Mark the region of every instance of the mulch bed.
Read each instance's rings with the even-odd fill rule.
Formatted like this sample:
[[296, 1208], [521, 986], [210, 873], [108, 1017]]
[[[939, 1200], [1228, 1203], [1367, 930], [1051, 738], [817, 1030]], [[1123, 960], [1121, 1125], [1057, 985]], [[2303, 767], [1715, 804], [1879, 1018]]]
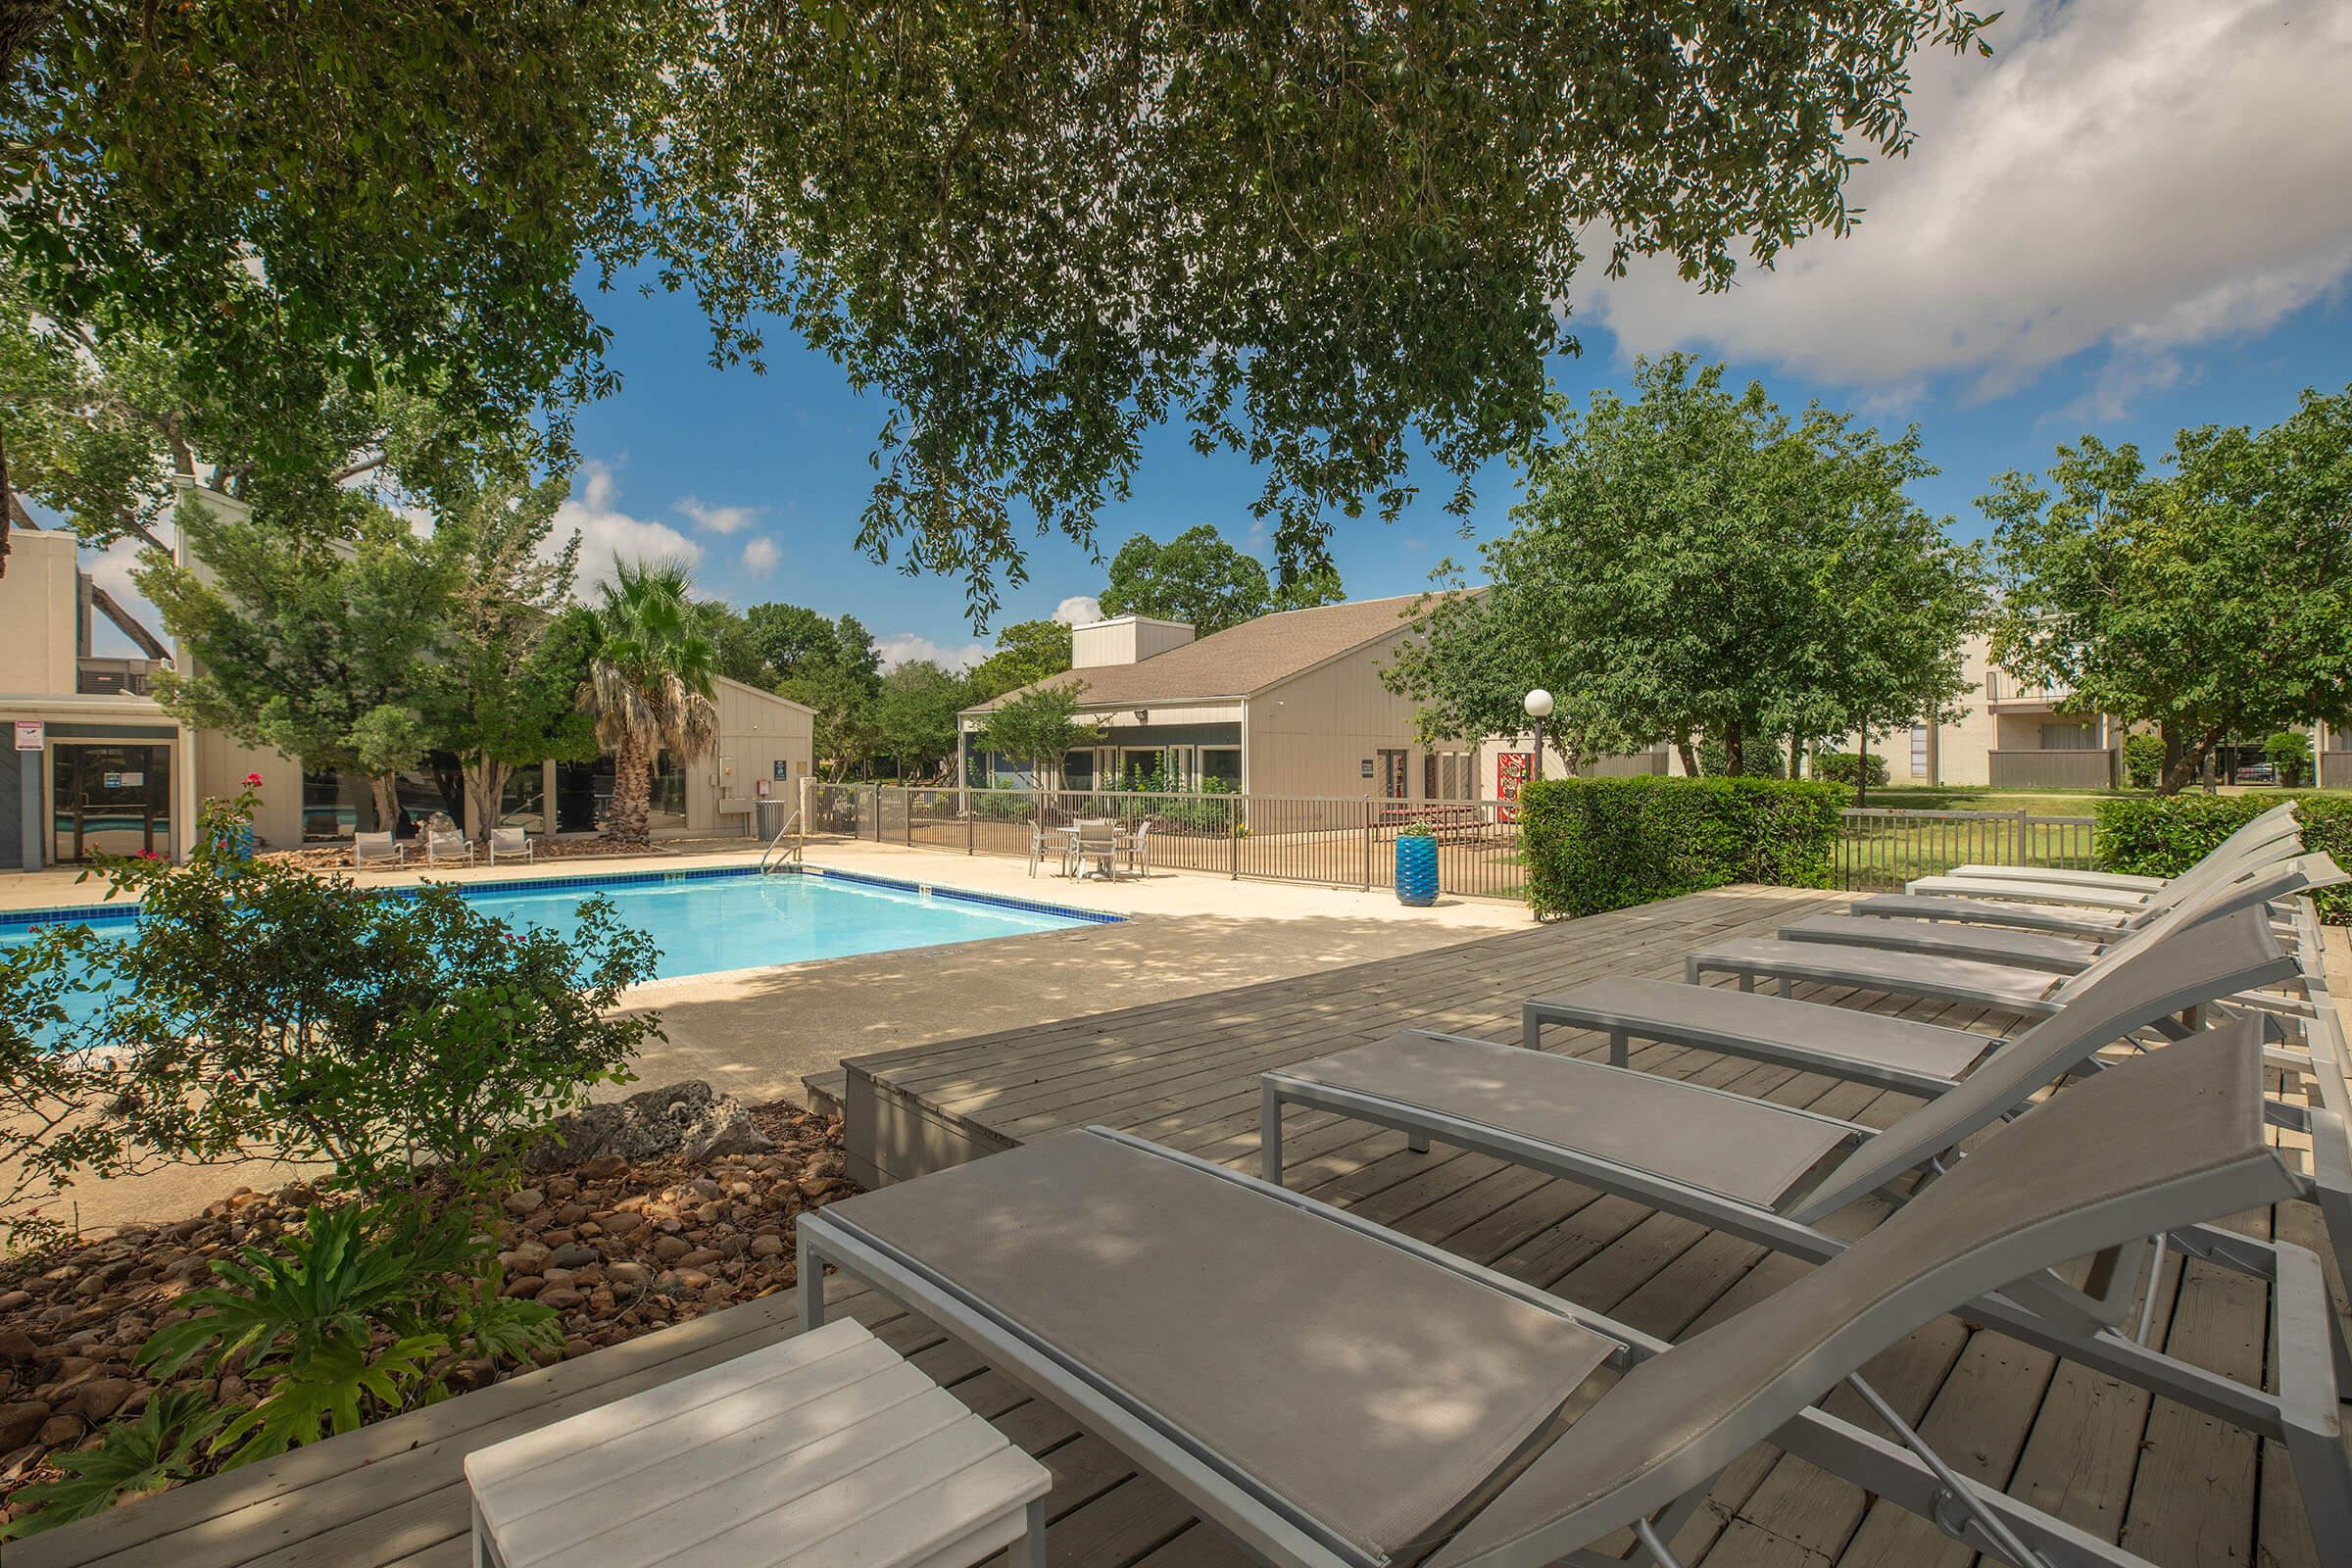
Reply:
[[[529, 1296], [558, 1310], [566, 1342], [549, 1360], [568, 1358], [723, 1307], [791, 1288], [797, 1281], [793, 1216], [858, 1190], [846, 1180], [840, 1118], [820, 1117], [788, 1101], [753, 1107], [752, 1114], [778, 1148], [768, 1154], [626, 1162], [614, 1155], [532, 1175], [530, 1187], [505, 1198], [501, 1249], [509, 1296]], [[51, 1454], [95, 1444], [102, 1424], [139, 1413], [156, 1385], [131, 1363], [138, 1347], [158, 1328], [179, 1319], [173, 1299], [214, 1283], [208, 1260], [296, 1228], [316, 1193], [299, 1183], [265, 1195], [244, 1188], [194, 1217], [170, 1225], [134, 1228], [24, 1263], [0, 1263], [0, 1520], [14, 1515], [4, 1501], [24, 1485], [58, 1477]], [[175, 1386], [201, 1386], [225, 1404], [251, 1405], [264, 1392], [232, 1374], [208, 1379], [199, 1360], [171, 1381]], [[527, 1368], [460, 1361], [445, 1370], [453, 1393], [483, 1386]]]

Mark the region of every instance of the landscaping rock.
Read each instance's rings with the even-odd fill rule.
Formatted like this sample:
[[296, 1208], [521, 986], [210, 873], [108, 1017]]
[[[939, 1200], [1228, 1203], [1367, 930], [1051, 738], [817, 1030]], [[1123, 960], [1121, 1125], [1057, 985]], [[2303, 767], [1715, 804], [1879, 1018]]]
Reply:
[[730, 1097], [716, 1096], [707, 1082], [691, 1080], [642, 1092], [616, 1103], [595, 1104], [558, 1120], [549, 1138], [534, 1146], [525, 1156], [526, 1168], [541, 1170], [568, 1164], [616, 1158], [628, 1162], [672, 1155], [693, 1162], [732, 1155], [753, 1155], [772, 1152], [776, 1146], [760, 1128], [748, 1106]]
[[93, 1425], [104, 1422], [122, 1406], [132, 1392], [134, 1385], [127, 1379], [121, 1377], [105, 1377], [95, 1379], [83, 1385], [76, 1391], [74, 1403], [74, 1410]]
[[46, 1403], [31, 1401], [0, 1405], [0, 1450], [12, 1450], [34, 1439], [51, 1417], [52, 1411]]
[[504, 1201], [506, 1209], [512, 1214], [518, 1216], [527, 1216], [542, 1206], [547, 1200], [541, 1190], [526, 1188], [507, 1196]]

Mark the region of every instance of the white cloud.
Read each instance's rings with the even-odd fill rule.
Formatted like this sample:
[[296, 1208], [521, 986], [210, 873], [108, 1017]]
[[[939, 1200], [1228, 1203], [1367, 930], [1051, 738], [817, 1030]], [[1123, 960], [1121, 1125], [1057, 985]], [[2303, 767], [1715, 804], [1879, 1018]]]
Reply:
[[744, 568], [756, 574], [763, 574], [773, 568], [780, 561], [781, 551], [771, 539], [761, 536], [749, 540], [742, 551], [741, 560]]
[[706, 503], [696, 497], [688, 496], [675, 503], [675, 509], [689, 516], [700, 528], [722, 535], [734, 534], [763, 514], [766, 508], [755, 506], [717, 506]]
[[615, 556], [629, 560], [674, 560], [698, 565], [704, 553], [699, 543], [667, 524], [631, 515], [618, 509], [619, 488], [609, 465], [592, 461], [584, 465], [580, 489], [558, 509], [551, 545], [561, 545], [574, 529], [582, 536], [578, 590], [583, 594], [612, 578]]
[[972, 641], [954, 649], [912, 632], [902, 632], [878, 638], [875, 643], [882, 670], [887, 671], [905, 663], [928, 660], [952, 671], [966, 670], [987, 656], [989, 649], [982, 643]]
[[1951, 377], [1979, 398], [2012, 392], [2063, 358], [2103, 348], [2111, 360], [2087, 403], [2096, 412], [2179, 377], [2171, 350], [2228, 335], [2260, 331], [2346, 283], [2352, 253], [2352, 9], [2337, 0], [2081, 0], [2015, 7], [1988, 31], [1995, 58], [1922, 57], [1911, 111], [1919, 139], [1910, 156], [1858, 170], [1850, 197], [1867, 212], [1846, 239], [1817, 236], [1782, 258], [1778, 270], [1746, 270], [1730, 295], [1699, 296], [1665, 264], [1645, 262], [1578, 302], [1635, 353], [1687, 345], [1776, 362], [1834, 383], [1915, 394], [1925, 376]]
[[1078, 595], [1063, 599], [1056, 607], [1051, 618], [1056, 621], [1075, 626], [1102, 620], [1102, 612], [1099, 599], [1093, 596]]

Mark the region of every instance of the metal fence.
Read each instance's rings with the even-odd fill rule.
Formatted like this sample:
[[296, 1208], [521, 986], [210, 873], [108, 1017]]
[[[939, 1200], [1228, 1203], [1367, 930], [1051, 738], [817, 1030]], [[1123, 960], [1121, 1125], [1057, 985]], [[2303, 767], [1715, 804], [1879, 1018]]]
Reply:
[[1835, 852], [1838, 886], [1851, 891], [1895, 891], [1912, 878], [1937, 874], [1962, 863], [2084, 868], [2092, 867], [2095, 819], [2087, 816], [2040, 816], [2023, 812], [1938, 811], [1848, 808]]
[[[1394, 886], [1396, 837], [1408, 824], [1423, 823], [1437, 837], [1441, 891], [1461, 897], [1523, 898], [1526, 879], [1516, 808], [1505, 802], [1413, 803], [1365, 798], [1291, 798], [1207, 794], [936, 788], [819, 783], [809, 785], [809, 833], [972, 855], [1028, 858], [1037, 834], [1087, 819], [1110, 819], [1145, 832], [1147, 861], [1153, 868], [1364, 889]], [[1855, 892], [1887, 891], [1965, 862], [2088, 868], [2092, 863], [2094, 818], [2000, 812], [1847, 808], [1834, 853], [1837, 885]]]
[[1441, 891], [1466, 897], [1520, 898], [1525, 886], [1514, 808], [1502, 801], [1411, 803], [1368, 798], [1283, 797], [1099, 791], [956, 790], [847, 784], [810, 784], [810, 832], [973, 855], [1028, 857], [1036, 835], [1087, 819], [1110, 819], [1144, 832], [1145, 857], [1153, 868], [1366, 889], [1394, 885], [1396, 837], [1411, 824], [1425, 824], [1437, 839]]

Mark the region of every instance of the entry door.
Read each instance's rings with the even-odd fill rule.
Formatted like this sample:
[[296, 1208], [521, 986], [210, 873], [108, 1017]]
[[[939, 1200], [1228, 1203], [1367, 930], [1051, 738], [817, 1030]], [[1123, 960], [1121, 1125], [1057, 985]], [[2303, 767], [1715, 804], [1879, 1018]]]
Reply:
[[81, 861], [95, 854], [133, 855], [146, 851], [161, 856], [172, 853], [170, 746], [82, 743], [52, 746], [53, 858], [59, 861]]
[[1378, 752], [1383, 798], [1391, 800], [1405, 800], [1408, 794], [1407, 751], [1399, 749], [1383, 749]]

